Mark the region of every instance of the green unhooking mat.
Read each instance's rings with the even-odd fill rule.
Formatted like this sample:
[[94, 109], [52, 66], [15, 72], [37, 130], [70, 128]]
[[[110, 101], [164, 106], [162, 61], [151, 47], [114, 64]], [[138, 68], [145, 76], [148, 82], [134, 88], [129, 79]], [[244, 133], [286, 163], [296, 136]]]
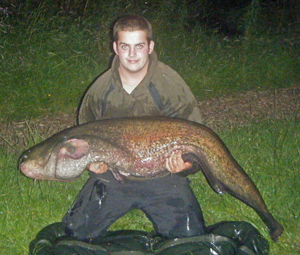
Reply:
[[132, 230], [110, 231], [105, 235], [98, 238], [90, 242], [82, 242], [66, 235], [63, 223], [59, 222], [47, 226], [39, 232], [34, 240], [30, 243], [29, 252], [30, 255], [122, 255], [148, 255], [152, 254], [157, 255], [266, 255], [269, 251], [269, 245], [267, 240], [249, 223], [242, 221], [221, 222], [207, 227], [207, 234], [199, 236], [170, 239], [164, 238], [160, 236], [152, 235], [148, 232]]

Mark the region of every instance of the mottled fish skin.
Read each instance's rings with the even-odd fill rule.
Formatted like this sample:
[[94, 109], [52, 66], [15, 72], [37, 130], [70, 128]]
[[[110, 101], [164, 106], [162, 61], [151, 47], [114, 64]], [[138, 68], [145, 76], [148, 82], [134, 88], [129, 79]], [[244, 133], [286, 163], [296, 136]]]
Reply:
[[271, 237], [275, 242], [283, 232], [283, 228], [273, 217], [269, 212], [256, 186], [233, 157], [221, 139], [212, 130], [205, 126], [194, 122], [184, 120], [162, 117], [143, 117], [139, 118], [125, 118], [104, 120], [88, 123], [70, 128], [54, 135], [41, 143], [36, 145], [23, 153], [20, 158], [19, 167], [23, 174], [34, 179], [70, 181], [79, 177], [89, 164], [96, 162], [105, 162], [120, 182], [129, 178], [155, 178], [169, 174], [165, 167], [165, 158], [169, 156], [171, 152], [178, 149], [182, 150], [184, 160], [193, 162], [194, 169], [198, 169], [202, 171], [210, 185], [218, 194], [229, 193], [251, 207], [257, 212], [269, 229]]

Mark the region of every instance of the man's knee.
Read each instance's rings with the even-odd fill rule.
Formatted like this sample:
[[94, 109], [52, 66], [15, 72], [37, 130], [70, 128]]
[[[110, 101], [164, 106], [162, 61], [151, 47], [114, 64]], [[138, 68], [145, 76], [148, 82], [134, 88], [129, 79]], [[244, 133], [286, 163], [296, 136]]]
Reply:
[[177, 237], [180, 238], [185, 237], [196, 236], [201, 235], [205, 233], [205, 226], [204, 221], [203, 219], [199, 217], [195, 222], [195, 220], [191, 220], [188, 215], [185, 217], [181, 217], [176, 219], [176, 220], [172, 226], [164, 226], [164, 224], [161, 224], [158, 228], [158, 233], [164, 236], [171, 238]]

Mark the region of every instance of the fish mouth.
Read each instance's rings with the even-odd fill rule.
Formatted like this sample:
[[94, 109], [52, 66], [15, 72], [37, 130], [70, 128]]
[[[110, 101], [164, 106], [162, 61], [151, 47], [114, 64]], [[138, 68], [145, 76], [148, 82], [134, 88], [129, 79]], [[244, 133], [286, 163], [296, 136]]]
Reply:
[[47, 172], [47, 170], [45, 170], [46, 166], [50, 163], [51, 159], [51, 153], [49, 153], [49, 154], [45, 160], [40, 160], [42, 159], [36, 160], [31, 160], [29, 155], [24, 154], [19, 160], [19, 168], [20, 170], [25, 176], [35, 180], [53, 180], [57, 178], [52, 178], [52, 176], [56, 176], [55, 175], [56, 169], [53, 175], [50, 172], [50, 176], [48, 176], [44, 174], [42, 174]]
[[21, 163], [20, 168], [21, 171], [25, 176], [34, 180], [34, 184], [37, 181], [42, 180], [57, 181], [66, 182], [70, 182], [73, 180], [67, 180], [56, 178], [56, 176], [52, 178], [53, 177], [46, 177], [42, 175], [37, 173], [38, 170], [39, 172], [39, 168], [36, 168], [29, 170], [25, 167], [25, 163]]
[[39, 174], [38, 173], [40, 168], [39, 167], [31, 168], [27, 166], [29, 165], [25, 163], [27, 162], [22, 162], [19, 166], [20, 171], [27, 177], [28, 177], [35, 180], [38, 179], [44, 178], [43, 177], [43, 176]]

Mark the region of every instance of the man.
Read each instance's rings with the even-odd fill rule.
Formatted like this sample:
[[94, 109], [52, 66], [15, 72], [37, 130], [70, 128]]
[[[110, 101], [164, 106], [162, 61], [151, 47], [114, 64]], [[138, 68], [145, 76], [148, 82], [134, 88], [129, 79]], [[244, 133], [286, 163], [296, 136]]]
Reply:
[[[201, 122], [201, 116], [194, 97], [189, 88], [178, 74], [169, 67], [158, 61], [154, 49], [154, 42], [152, 38], [152, 29], [150, 23], [144, 18], [134, 15], [127, 15], [118, 20], [113, 29], [114, 37], [113, 48], [116, 54], [111, 68], [94, 82], [85, 95], [80, 108], [78, 118], [79, 124], [102, 119], [124, 117], [159, 116], [165, 116]], [[92, 164], [88, 167], [91, 172], [89, 179], [77, 197], [73, 205], [63, 219], [68, 233], [80, 240], [88, 240], [103, 235], [112, 223], [134, 208], [142, 210], [152, 222], [156, 233], [168, 237], [184, 237], [204, 234], [204, 221], [200, 207], [189, 185], [189, 180], [171, 173], [176, 173], [190, 168], [192, 164], [183, 161], [181, 150], [174, 152], [166, 161], [166, 167], [171, 175], [162, 178], [146, 179], [142, 181], [128, 179], [124, 184], [120, 184], [107, 169], [107, 165], [102, 162]]]

